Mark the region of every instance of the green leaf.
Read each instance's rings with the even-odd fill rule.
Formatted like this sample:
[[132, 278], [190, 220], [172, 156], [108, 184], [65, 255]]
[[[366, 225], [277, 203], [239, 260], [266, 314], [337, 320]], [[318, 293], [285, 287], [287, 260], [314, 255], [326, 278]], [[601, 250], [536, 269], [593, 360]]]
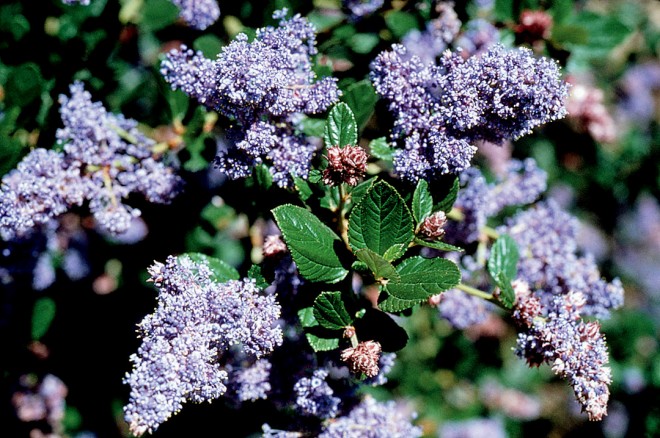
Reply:
[[325, 328], [332, 330], [341, 330], [353, 323], [353, 319], [349, 314], [344, 305], [340, 292], [332, 291], [334, 292], [323, 292], [315, 299], [313, 307], [314, 317], [319, 324]]
[[512, 308], [515, 301], [515, 292], [511, 284], [511, 280], [501, 271], [496, 278], [496, 283], [500, 290], [499, 300], [508, 308]]
[[268, 287], [269, 285], [262, 273], [261, 266], [257, 265], [252, 265], [248, 271], [247, 275], [249, 279], [254, 279], [257, 287], [262, 290]]
[[352, 111], [347, 104], [340, 102], [333, 107], [326, 122], [325, 128], [324, 139], [326, 147], [337, 146], [343, 147], [347, 145], [357, 145], [358, 138], [356, 121]]
[[436, 242], [431, 242], [423, 240], [424, 239], [415, 238], [414, 243], [418, 245], [436, 249], [444, 251], [456, 251], [461, 252], [465, 249], [440, 241]]
[[457, 198], [460, 187], [459, 181], [457, 177], [454, 177], [453, 182], [449, 191], [445, 196], [434, 208], [435, 211], [440, 210], [447, 213], [451, 210]]
[[179, 9], [174, 4], [167, 0], [146, 0], [144, 6], [142, 13], [142, 17], [141, 28], [147, 31], [154, 32], [174, 23], [178, 19], [179, 13]]
[[322, 179], [322, 172], [321, 172], [317, 169], [313, 169], [309, 171], [308, 181], [313, 184], [319, 183]]
[[393, 158], [394, 150], [389, 143], [385, 137], [380, 137], [373, 140], [369, 143], [369, 150], [372, 155], [377, 158], [388, 162], [392, 162]]
[[193, 43], [193, 48], [196, 50], [201, 51], [206, 58], [211, 59], [215, 59], [220, 52], [224, 44], [217, 36], [210, 34], [204, 34], [196, 39]]
[[385, 298], [380, 302], [379, 302], [378, 306], [382, 311], [394, 313], [399, 312], [413, 307], [427, 300], [426, 299], [406, 300], [397, 298], [393, 296], [386, 294], [382, 294]]
[[349, 271], [343, 267], [334, 249], [335, 244], [341, 244], [340, 238], [328, 227], [319, 220], [315, 215], [303, 208], [294, 205], [286, 204], [273, 209], [272, 212], [301, 275], [310, 281], [335, 283], [343, 279]]
[[352, 84], [344, 91], [341, 100], [347, 104], [352, 110], [359, 130], [362, 130], [373, 113], [378, 100], [378, 96], [370, 80], [365, 79]]
[[418, 22], [414, 15], [410, 13], [401, 11], [393, 11], [385, 15], [385, 20], [388, 27], [396, 39], [400, 39], [413, 29], [418, 29]]
[[390, 184], [380, 181], [374, 184], [372, 188], [357, 206], [353, 209], [349, 218], [349, 241], [354, 250], [368, 248], [380, 255], [384, 255], [387, 250], [394, 245], [401, 244], [406, 246], [414, 239], [412, 217], [404, 201], [395, 189]]
[[517, 21], [517, 17], [514, 16], [513, 0], [495, 0], [494, 11], [495, 18], [499, 21], [507, 22], [508, 21]]
[[317, 118], [304, 117], [297, 126], [306, 136], [319, 137], [323, 137], [325, 128], [326, 120]]
[[190, 100], [187, 95], [180, 90], [173, 90], [168, 86], [165, 91], [166, 98], [168, 103], [172, 119], [182, 120], [185, 116], [187, 112], [189, 105]]
[[240, 279], [240, 275], [236, 269], [222, 260], [200, 253], [190, 252], [192, 253], [185, 253], [178, 256], [178, 260], [186, 256], [196, 263], [206, 263], [212, 272], [213, 273], [212, 280], [218, 283], [224, 283], [230, 280], [236, 280]]
[[517, 265], [519, 257], [518, 249], [514, 239], [505, 234], [499, 237], [492, 246], [490, 256], [488, 262], [488, 272], [495, 281], [501, 273], [508, 278], [511, 279], [515, 278], [517, 274]]
[[349, 38], [349, 45], [352, 50], [357, 53], [362, 54], [367, 54], [377, 46], [379, 42], [379, 38], [377, 34], [373, 33], [357, 33]]
[[391, 282], [384, 286], [384, 290], [390, 295], [403, 300], [423, 300], [453, 287], [457, 285], [460, 280], [460, 272], [456, 264], [449, 260], [441, 258], [435, 258], [429, 259], [418, 256], [403, 260], [396, 268], [401, 277], [400, 282]]
[[339, 339], [328, 334], [322, 337], [321, 333], [325, 334], [319, 324], [314, 315], [313, 307], [307, 307], [298, 311], [298, 316], [301, 322], [301, 324], [306, 330], [305, 336], [313, 350], [316, 352], [323, 351], [330, 351], [339, 347]]
[[387, 250], [383, 256], [383, 258], [390, 262], [394, 261], [398, 259], [404, 255], [409, 245], [401, 244], [396, 244], [391, 247]]
[[265, 164], [262, 163], [254, 167], [254, 172], [255, 178], [260, 187], [266, 190], [272, 186], [273, 180], [272, 175], [269, 169]]
[[413, 194], [412, 211], [414, 217], [418, 224], [421, 224], [425, 219], [431, 215], [433, 208], [433, 199], [428, 187], [428, 183], [424, 180], [420, 179]]
[[391, 281], [399, 281], [400, 277], [396, 269], [389, 261], [367, 248], [363, 248], [356, 252], [356, 257], [361, 261], [367, 265], [374, 275], [374, 279], [387, 279]]
[[376, 181], [376, 177], [370, 178], [360, 183], [356, 186], [350, 191], [352, 205], [358, 205], [364, 197], [371, 189]]
[[56, 303], [50, 298], [44, 297], [38, 299], [34, 304], [32, 316], [32, 340], [40, 340], [47, 332], [54, 318], [56, 310]]
[[26, 106], [32, 102], [40, 96], [46, 84], [37, 64], [33, 63], [24, 63], [10, 70], [5, 86], [5, 102], [7, 107], [16, 106]]
[[293, 181], [299, 196], [302, 201], [305, 202], [313, 195], [313, 191], [311, 187], [307, 181], [299, 177], [293, 177]]

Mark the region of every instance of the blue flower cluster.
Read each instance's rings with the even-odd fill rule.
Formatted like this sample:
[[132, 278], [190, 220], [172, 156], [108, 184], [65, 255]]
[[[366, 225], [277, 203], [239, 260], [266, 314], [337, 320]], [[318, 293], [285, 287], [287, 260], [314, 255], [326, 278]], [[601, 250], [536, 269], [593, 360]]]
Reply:
[[311, 378], [304, 377], [298, 380], [294, 386], [294, 390], [296, 394], [296, 405], [298, 410], [304, 415], [314, 416], [323, 419], [333, 418], [337, 415], [340, 402], [340, 398], [332, 396], [334, 392], [325, 380], [329, 373], [323, 369], [316, 369]]
[[165, 264], [156, 263], [149, 268], [150, 279], [159, 290], [158, 305], [153, 314], [147, 315], [138, 326], [143, 341], [137, 353], [130, 357], [135, 367], [124, 380], [131, 387], [129, 403], [124, 408], [126, 421], [135, 435], [151, 432], [180, 409], [186, 401], [200, 402], [213, 400], [228, 391], [225, 382], [229, 375], [221, 366], [222, 355], [231, 354], [231, 346], [239, 346], [241, 354], [259, 358], [270, 353], [283, 342], [282, 331], [277, 324], [281, 309], [273, 296], [262, 295], [253, 280], [231, 281], [220, 284], [212, 280], [213, 274], [206, 264], [193, 262], [188, 256], [175, 257], [169, 256]]
[[508, 139], [515, 139], [531, 132], [533, 128], [564, 116], [566, 112], [564, 104], [568, 91], [567, 85], [561, 81], [558, 63], [544, 58], [535, 58], [530, 50], [525, 48], [507, 49], [499, 44], [492, 45], [484, 53], [464, 59], [459, 52], [445, 52], [437, 65], [427, 65], [416, 56], [408, 57], [406, 47], [394, 44], [391, 51], [383, 52], [371, 63], [371, 78], [378, 93], [389, 102], [389, 108], [394, 114], [395, 120], [391, 138], [395, 145], [402, 143], [394, 155], [394, 167], [399, 176], [413, 182], [421, 178], [429, 180], [444, 174], [459, 173], [468, 168], [476, 150], [475, 141], [484, 140], [499, 144]]
[[521, 256], [518, 266], [518, 278], [526, 281], [539, 297], [544, 307], [551, 306], [555, 296], [567, 294], [571, 292], [580, 293], [587, 299], [581, 314], [603, 318], [608, 317], [610, 310], [623, 306], [624, 292], [620, 280], [616, 279], [609, 283], [601, 277], [599, 270], [592, 256], [588, 254], [580, 257], [577, 253], [577, 244], [576, 240], [579, 224], [576, 218], [565, 212], [552, 199], [537, 204], [507, 220], [506, 225], [498, 229], [503, 233], [510, 235], [517, 243]]
[[295, 130], [295, 119], [300, 114], [316, 114], [327, 110], [340, 96], [335, 79], [327, 77], [316, 81], [311, 57], [317, 53], [315, 29], [307, 20], [299, 15], [284, 20], [285, 9], [273, 15], [281, 20], [277, 28], [269, 27], [257, 29], [255, 40], [249, 43], [247, 35], [240, 34], [224, 48], [215, 61], [207, 59], [199, 52], [195, 52], [184, 46], [170, 52], [162, 64], [161, 73], [174, 89], [180, 89], [207, 107], [217, 111], [236, 123], [227, 135], [233, 144], [217, 156], [216, 165], [232, 179], [248, 176], [254, 166], [263, 163], [269, 164], [273, 179], [280, 186], [290, 186], [293, 176], [307, 178], [316, 147]]
[[538, 298], [528, 293], [519, 293], [514, 316], [522, 329], [518, 336], [516, 354], [536, 366], [544, 362], [550, 364], [555, 374], [567, 380], [573, 388], [577, 399], [590, 420], [601, 420], [607, 413], [607, 405], [609, 397], [609, 385], [611, 381], [611, 369], [606, 366], [609, 360], [604, 336], [600, 332], [600, 325], [597, 321], [585, 322], [579, 318], [586, 302], [583, 295], [578, 292], [572, 292], [566, 295], [554, 297], [548, 305], [542, 308]]
[[189, 25], [194, 28], [199, 30], [203, 30], [215, 23], [220, 15], [220, 9], [216, 0], [171, 0], [173, 4], [179, 8], [179, 17]]
[[351, 20], [356, 21], [364, 17], [371, 15], [384, 5], [384, 0], [342, 0], [342, 5], [350, 14]]
[[155, 142], [142, 134], [137, 128], [137, 122], [108, 112], [100, 102], [92, 102], [90, 93], [85, 91], [82, 83], [76, 82], [70, 86], [71, 98], [61, 94], [59, 99], [61, 115], [64, 127], [57, 130], [56, 137], [62, 148], [62, 152], [38, 148], [32, 151], [20, 162], [17, 168], [3, 177], [0, 192], [0, 236], [4, 239], [18, 238], [70, 209], [89, 200], [89, 207], [99, 226], [113, 234], [119, 234], [128, 230], [132, 219], [140, 215], [140, 211], [124, 204], [123, 200], [133, 193], [142, 193], [148, 201], [156, 203], [168, 203], [179, 191], [181, 180], [154, 150]]

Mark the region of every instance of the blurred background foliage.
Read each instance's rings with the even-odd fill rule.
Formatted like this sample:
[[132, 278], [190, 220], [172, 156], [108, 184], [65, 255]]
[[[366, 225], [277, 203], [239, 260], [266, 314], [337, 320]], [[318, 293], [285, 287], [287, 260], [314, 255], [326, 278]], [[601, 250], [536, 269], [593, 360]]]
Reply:
[[[254, 29], [273, 24], [272, 12], [283, 7], [308, 17], [318, 28], [317, 74], [338, 76], [345, 100], [355, 110], [364, 142], [387, 135], [390, 118], [368, 82], [368, 64], [377, 54], [433, 19], [434, 1], [388, 1], [375, 13], [358, 21], [350, 20], [338, 0], [220, 2], [222, 15], [214, 25], [201, 32], [178, 21], [176, 8], [167, 0], [91, 0], [90, 6], [69, 6], [54, 0], [33, 3], [7, 0], [0, 5], [0, 175], [7, 173], [32, 147], [56, 148], [55, 132], [60, 125], [58, 98], [74, 80], [83, 80], [95, 99], [104, 103], [108, 109], [139, 121], [143, 130], [175, 151], [187, 187], [170, 207], [134, 202], [142, 211], [146, 235], [134, 242], [114, 240], [94, 230], [84, 213], [75, 211], [62, 220], [73, 230], [80, 231], [89, 274], [75, 280], [65, 274], [54, 251], [55, 279], [43, 290], [34, 287], [35, 243], [0, 253], [0, 267], [20, 272], [2, 289], [1, 328], [2, 418], [0, 436], [24, 436], [41, 423], [19, 421], [12, 399], [31, 384], [30, 376], [56, 375], [67, 388], [62, 434], [68, 436], [129, 436], [121, 412], [129, 391], [120, 381], [129, 367], [128, 357], [138, 346], [134, 325], [154, 308], [155, 291], [145, 283], [147, 265], [174, 253], [198, 251], [223, 259], [243, 272], [260, 257], [259, 227], [269, 209], [288, 200], [284, 191], [275, 192], [258, 174], [246, 183], [227, 181], [211, 165], [226, 122], [168, 87], [158, 72], [162, 53], [183, 43], [213, 57], [240, 31], [254, 36]], [[581, 416], [568, 386], [556, 379], [548, 368], [530, 369], [512, 353], [516, 333], [499, 317], [463, 332], [454, 331], [428, 307], [401, 321], [412, 336], [385, 386], [373, 391], [378, 398], [405, 397], [411, 400], [427, 436], [436, 436], [453, 421], [486, 417], [500, 424], [509, 436], [582, 436], [625, 437], [660, 436], [660, 352], [658, 342], [660, 323], [660, 62], [660, 5], [657, 1], [477, 0], [456, 3], [455, 9], [465, 28], [481, 19], [493, 24], [505, 45], [528, 45], [538, 54], [557, 59], [571, 84], [574, 107], [569, 116], [507, 146], [515, 157], [533, 156], [549, 176], [550, 195], [582, 220], [580, 240], [582, 249], [595, 255], [605, 277], [621, 276], [626, 292], [626, 306], [604, 322], [614, 376], [609, 416], [602, 422], [590, 423]], [[159, 429], [155, 436], [179, 436], [195, 424], [217, 432], [226, 426], [222, 418], [231, 418], [244, 436], [259, 431], [261, 424], [250, 423], [251, 411], [232, 412], [219, 400], [211, 405], [190, 406]], [[521, 15], [527, 10], [546, 11], [553, 23], [548, 36], [530, 41], [520, 29]], [[308, 134], [318, 133], [323, 122], [310, 118], [303, 123]]]

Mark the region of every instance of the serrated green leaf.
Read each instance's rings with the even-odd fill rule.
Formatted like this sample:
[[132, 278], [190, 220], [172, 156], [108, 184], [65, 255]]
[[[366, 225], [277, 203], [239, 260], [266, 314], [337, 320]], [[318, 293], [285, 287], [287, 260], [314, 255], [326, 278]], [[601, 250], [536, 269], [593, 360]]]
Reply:
[[403, 300], [423, 300], [456, 286], [460, 280], [460, 272], [456, 264], [449, 260], [440, 258], [435, 258], [429, 259], [418, 256], [403, 260], [396, 268], [401, 278], [399, 282], [391, 282], [384, 286], [384, 290], [390, 295]]
[[310, 183], [315, 184], [321, 181], [322, 179], [322, 172], [317, 169], [312, 169], [309, 173], [308, 180]]
[[326, 147], [337, 146], [343, 147], [347, 145], [357, 145], [358, 138], [356, 121], [353, 112], [347, 104], [340, 102], [333, 107], [326, 122], [324, 134], [324, 139]]
[[299, 177], [294, 177], [293, 180], [299, 196], [302, 201], [305, 202], [312, 196], [313, 192], [311, 187], [307, 181]]
[[401, 244], [406, 246], [414, 239], [412, 217], [404, 201], [395, 189], [389, 184], [383, 181], [378, 181], [371, 189], [358, 205], [353, 209], [349, 218], [349, 243], [355, 251], [367, 247], [381, 256], [394, 245]]
[[362, 130], [375, 110], [375, 106], [378, 100], [378, 96], [370, 80], [366, 79], [354, 83], [348, 86], [341, 98], [352, 110], [356, 121], [358, 130]]
[[428, 187], [428, 183], [424, 180], [420, 179], [413, 194], [412, 211], [414, 217], [418, 224], [424, 221], [432, 213], [433, 207], [433, 199]]
[[206, 263], [212, 272], [213, 273], [212, 280], [219, 283], [224, 283], [230, 280], [236, 280], [240, 279], [240, 275], [236, 269], [222, 260], [202, 253], [191, 252], [180, 255], [176, 258], [180, 259], [187, 256], [195, 263]]
[[369, 144], [369, 148], [371, 155], [379, 159], [390, 162], [393, 160], [394, 148], [392, 148], [390, 144], [385, 137], [380, 137], [372, 140]]
[[496, 283], [500, 290], [499, 299], [506, 308], [512, 308], [515, 301], [515, 292], [512, 287], [510, 278], [506, 276], [503, 272], [500, 272], [496, 279]]
[[337, 349], [339, 346], [340, 339], [335, 337], [329, 338], [319, 336], [313, 333], [308, 332], [304, 334], [310, 345], [315, 352], [326, 351], [331, 351]]
[[460, 187], [459, 179], [455, 176], [452, 186], [447, 194], [434, 208], [435, 211], [440, 210], [447, 213], [451, 210], [457, 198]]
[[328, 227], [319, 220], [315, 215], [303, 208], [294, 205], [286, 204], [273, 209], [272, 212], [301, 275], [310, 281], [335, 283], [343, 279], [349, 271], [343, 267], [334, 249], [335, 244], [341, 244], [340, 238]]
[[353, 262], [351, 266], [352, 269], [358, 271], [367, 271], [370, 269], [369, 268], [365, 263], [358, 260], [357, 260]]
[[400, 277], [396, 269], [389, 261], [367, 248], [359, 249], [355, 254], [358, 259], [367, 265], [374, 275], [374, 278], [379, 279], [387, 279], [391, 281], [399, 281]]
[[409, 309], [425, 301], [425, 299], [409, 300], [400, 299], [388, 294], [384, 294], [385, 298], [380, 302], [379, 302], [378, 306], [382, 311], [391, 313], [400, 312], [404, 310]]
[[444, 251], [454, 251], [461, 252], [465, 249], [440, 241], [436, 242], [431, 242], [423, 240], [424, 239], [415, 238], [414, 243], [418, 245], [427, 247]]
[[320, 334], [323, 331], [315, 317], [313, 307], [308, 307], [300, 310], [297, 313], [302, 326], [305, 328], [305, 335], [310, 345], [315, 352], [324, 351], [330, 351], [339, 347], [339, 338], [328, 335], [324, 336]]
[[356, 186], [350, 191], [351, 199], [352, 204], [355, 205], [359, 204], [364, 197], [369, 191], [373, 186], [376, 181], [376, 178], [371, 178], [364, 181]]
[[51, 298], [43, 297], [36, 300], [33, 307], [31, 332], [33, 340], [39, 340], [46, 334], [54, 318], [56, 310], [56, 304]]
[[495, 281], [501, 273], [505, 276], [510, 279], [516, 278], [517, 272], [517, 265], [519, 257], [519, 252], [516, 243], [513, 238], [505, 234], [499, 237], [492, 246], [490, 256], [488, 262], [488, 272]]
[[332, 330], [340, 330], [352, 324], [353, 320], [346, 309], [341, 296], [341, 292], [332, 291], [334, 292], [323, 292], [315, 299], [313, 307], [314, 316], [317, 322], [324, 328]]
[[383, 256], [383, 258], [390, 262], [392, 262], [398, 259], [404, 255], [409, 245], [401, 244], [396, 244], [391, 247], [387, 250]]
[[252, 265], [248, 271], [247, 276], [251, 279], [255, 280], [255, 283], [258, 288], [263, 290], [269, 286], [269, 284], [266, 280], [262, 273], [262, 268], [258, 265]]

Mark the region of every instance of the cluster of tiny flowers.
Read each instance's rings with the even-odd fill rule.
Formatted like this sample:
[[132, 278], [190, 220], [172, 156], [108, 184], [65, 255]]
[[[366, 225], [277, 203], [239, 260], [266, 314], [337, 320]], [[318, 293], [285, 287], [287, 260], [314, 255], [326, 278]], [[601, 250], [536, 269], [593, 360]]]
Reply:
[[384, 0], [342, 0], [342, 6], [349, 12], [351, 20], [356, 21], [364, 17], [371, 15], [384, 5]]
[[374, 377], [378, 375], [379, 371], [379, 361], [382, 350], [380, 343], [376, 341], [367, 341], [363, 342], [360, 342], [357, 346], [344, 349], [341, 353], [341, 360], [346, 362], [352, 372], [357, 373], [363, 373], [368, 377]]
[[414, 29], [407, 33], [402, 39], [401, 43], [406, 49], [406, 56], [409, 58], [416, 55], [421, 61], [428, 65], [435, 63], [438, 56], [443, 52], [459, 33], [461, 28], [461, 22], [453, 7], [453, 3], [447, 2], [440, 2], [435, 7], [438, 17], [433, 19], [428, 22], [424, 31]]
[[282, 342], [282, 330], [276, 325], [280, 314], [280, 307], [272, 296], [261, 295], [253, 280], [231, 281], [220, 284], [212, 280], [212, 273], [206, 264], [193, 262], [188, 256], [177, 257], [169, 256], [165, 264], [156, 263], [149, 268], [150, 280], [159, 288], [158, 305], [153, 314], [147, 315], [138, 327], [143, 341], [137, 353], [130, 357], [135, 369], [125, 377], [125, 382], [131, 386], [129, 404], [124, 408], [126, 420], [135, 436], [152, 431], [178, 411], [186, 401], [200, 402], [213, 400], [227, 392], [225, 383], [229, 374], [221, 368], [220, 359], [234, 345], [240, 345], [243, 354], [258, 357], [268, 354]]
[[601, 420], [607, 413], [607, 404], [609, 397], [609, 385], [611, 381], [611, 369], [605, 365], [609, 362], [604, 336], [600, 332], [600, 325], [597, 321], [585, 322], [580, 319], [580, 313], [586, 301], [583, 295], [578, 292], [556, 297], [542, 309], [536, 296], [518, 292], [514, 317], [521, 331], [518, 336], [516, 355], [526, 359], [530, 365], [537, 366], [544, 362], [550, 364], [555, 374], [567, 380], [573, 389], [578, 401], [591, 420]]
[[462, 57], [467, 57], [479, 54], [485, 52], [493, 45], [500, 41], [500, 31], [489, 21], [481, 18], [477, 18], [469, 21], [465, 24], [464, 29], [454, 42], [454, 46], [458, 48]]
[[141, 193], [151, 202], [168, 203], [177, 192], [180, 181], [171, 168], [164, 165], [160, 159], [154, 158], [152, 151], [153, 142], [138, 131], [136, 122], [107, 112], [100, 102], [92, 102], [90, 93], [84, 90], [82, 83], [76, 82], [70, 86], [71, 98], [61, 94], [59, 101], [61, 105], [60, 112], [64, 126], [56, 132], [57, 139], [64, 151], [60, 152], [38, 148], [29, 153], [15, 169], [3, 177], [0, 195], [0, 235], [5, 239], [17, 238], [87, 200], [90, 210], [101, 227], [116, 235], [127, 230], [133, 217], [139, 216], [140, 212], [122, 203], [123, 199], [136, 192]]
[[90, 4], [90, 0], [62, 0], [63, 3], [69, 5], [75, 5], [79, 4], [80, 5], [87, 6]]
[[179, 8], [179, 17], [189, 25], [194, 28], [199, 30], [203, 30], [216, 22], [220, 15], [220, 9], [216, 0], [171, 0], [173, 4]]
[[367, 397], [347, 415], [336, 419], [328, 425], [324, 431], [320, 434], [318, 438], [383, 438], [400, 437], [413, 438], [422, 436], [422, 429], [411, 424], [411, 420], [415, 417], [414, 413], [408, 413], [393, 401], [385, 402], [379, 402], [371, 397]]
[[[36, 425], [45, 423], [58, 437], [64, 430], [62, 422], [65, 416], [66, 402], [65, 398], [68, 392], [67, 386], [57, 377], [51, 374], [47, 374], [41, 378], [31, 374], [21, 376], [19, 380], [20, 389], [12, 394], [11, 402], [20, 421]], [[36, 427], [28, 434], [32, 436], [47, 436]]]
[[439, 314], [442, 318], [447, 320], [454, 328], [462, 330], [474, 325], [484, 322], [488, 318], [491, 308], [483, 299], [478, 298], [456, 289], [452, 289], [440, 294], [437, 306]]
[[395, 171], [404, 179], [415, 181], [420, 178], [429, 179], [448, 173], [459, 173], [468, 168], [477, 147], [473, 145], [478, 139], [500, 144], [506, 139], [514, 139], [529, 133], [536, 127], [565, 115], [564, 103], [568, 90], [567, 85], [561, 81], [558, 64], [545, 58], [536, 59], [528, 48], [509, 50], [496, 43], [484, 53], [464, 59], [459, 53], [444, 52], [438, 65], [427, 66], [416, 56], [407, 58], [405, 46], [395, 44], [392, 51], [382, 52], [371, 65], [371, 77], [377, 92], [389, 102], [389, 107], [396, 117], [391, 138], [395, 143], [403, 137], [403, 147], [395, 152], [394, 161]]
[[298, 380], [294, 386], [294, 390], [296, 394], [296, 409], [304, 415], [313, 416], [323, 419], [334, 418], [338, 413], [338, 407], [341, 400], [333, 396], [334, 392], [325, 380], [329, 373], [323, 369], [314, 370], [313, 376], [310, 378], [304, 377]]
[[646, 125], [653, 120], [657, 114], [655, 97], [660, 89], [660, 60], [654, 59], [633, 66], [628, 69], [619, 82], [617, 87], [620, 95], [620, 99], [617, 104], [618, 108], [618, 115], [621, 120], [640, 126]]
[[444, 422], [440, 428], [438, 436], [441, 438], [475, 438], [479, 437], [500, 438], [505, 438], [508, 436], [503, 421], [498, 418], [472, 418], [474, 419], [452, 421]]
[[550, 36], [553, 23], [553, 19], [551, 15], [545, 11], [537, 10], [525, 10], [521, 12], [518, 24], [513, 28], [518, 37], [524, 42], [532, 44], [540, 40], [547, 40]]
[[522, 161], [514, 159], [510, 160], [504, 173], [493, 182], [489, 184], [480, 170], [476, 168], [469, 168], [458, 177], [462, 188], [459, 192], [454, 207], [462, 213], [463, 219], [459, 222], [450, 222], [447, 226], [447, 234], [454, 242], [463, 243], [473, 242], [479, 239], [480, 233], [486, 223], [487, 219], [496, 215], [506, 207], [533, 203], [547, 189], [547, 174], [539, 168], [533, 159], [529, 158]]
[[577, 78], [569, 78], [572, 88], [566, 105], [568, 114], [567, 120], [580, 132], [587, 132], [595, 140], [601, 142], [610, 143], [615, 141], [617, 136], [617, 127], [614, 120], [604, 102], [604, 94], [602, 90], [586, 83], [579, 82]]
[[228, 136], [232, 143], [226, 151], [221, 151], [216, 160], [216, 166], [233, 179], [249, 176], [253, 166], [263, 163], [269, 164], [274, 181], [281, 186], [289, 186], [294, 176], [306, 178], [310, 169], [312, 157], [316, 147], [303, 136], [295, 132], [294, 121], [297, 115], [322, 113], [339, 99], [340, 93], [334, 78], [323, 78], [315, 82], [311, 56], [317, 54], [315, 29], [307, 20], [299, 15], [284, 20], [285, 10], [275, 12], [274, 17], [281, 19], [278, 28], [269, 27], [257, 29], [255, 40], [249, 43], [247, 35], [241, 33], [228, 46], [224, 47], [215, 61], [205, 58], [201, 52], [195, 52], [184, 46], [170, 52], [161, 67], [161, 73], [173, 89], [180, 89], [207, 107], [217, 111], [235, 122], [235, 128], [228, 131]]
[[430, 217], [425, 218], [419, 228], [419, 233], [421, 236], [430, 240], [440, 240], [444, 236], [445, 232], [444, 227], [447, 222], [446, 214], [442, 211], [438, 211], [429, 216]]
[[351, 186], [355, 186], [364, 175], [366, 170], [368, 156], [365, 150], [359, 146], [348, 145], [344, 147], [334, 146], [328, 147], [327, 157], [328, 163], [326, 168], [323, 173], [323, 182], [328, 185], [333, 186], [345, 183]]
[[577, 255], [577, 244], [576, 239], [579, 223], [574, 217], [563, 211], [552, 199], [540, 203], [507, 219], [506, 225], [499, 228], [500, 232], [510, 235], [516, 242], [521, 256], [518, 265], [518, 278], [527, 282], [539, 297], [544, 307], [550, 305], [556, 295], [563, 295], [571, 292], [581, 292], [587, 300], [582, 313], [600, 318], [607, 317], [610, 311], [623, 305], [624, 290], [618, 278], [609, 283], [602, 278], [593, 257], [589, 254], [581, 257]]
[[239, 402], [252, 401], [260, 399], [266, 399], [271, 389], [271, 385], [269, 381], [270, 373], [272, 366], [269, 360], [262, 358], [251, 365], [244, 367], [236, 367], [227, 364], [226, 369], [229, 375], [228, 390], [234, 395]]

